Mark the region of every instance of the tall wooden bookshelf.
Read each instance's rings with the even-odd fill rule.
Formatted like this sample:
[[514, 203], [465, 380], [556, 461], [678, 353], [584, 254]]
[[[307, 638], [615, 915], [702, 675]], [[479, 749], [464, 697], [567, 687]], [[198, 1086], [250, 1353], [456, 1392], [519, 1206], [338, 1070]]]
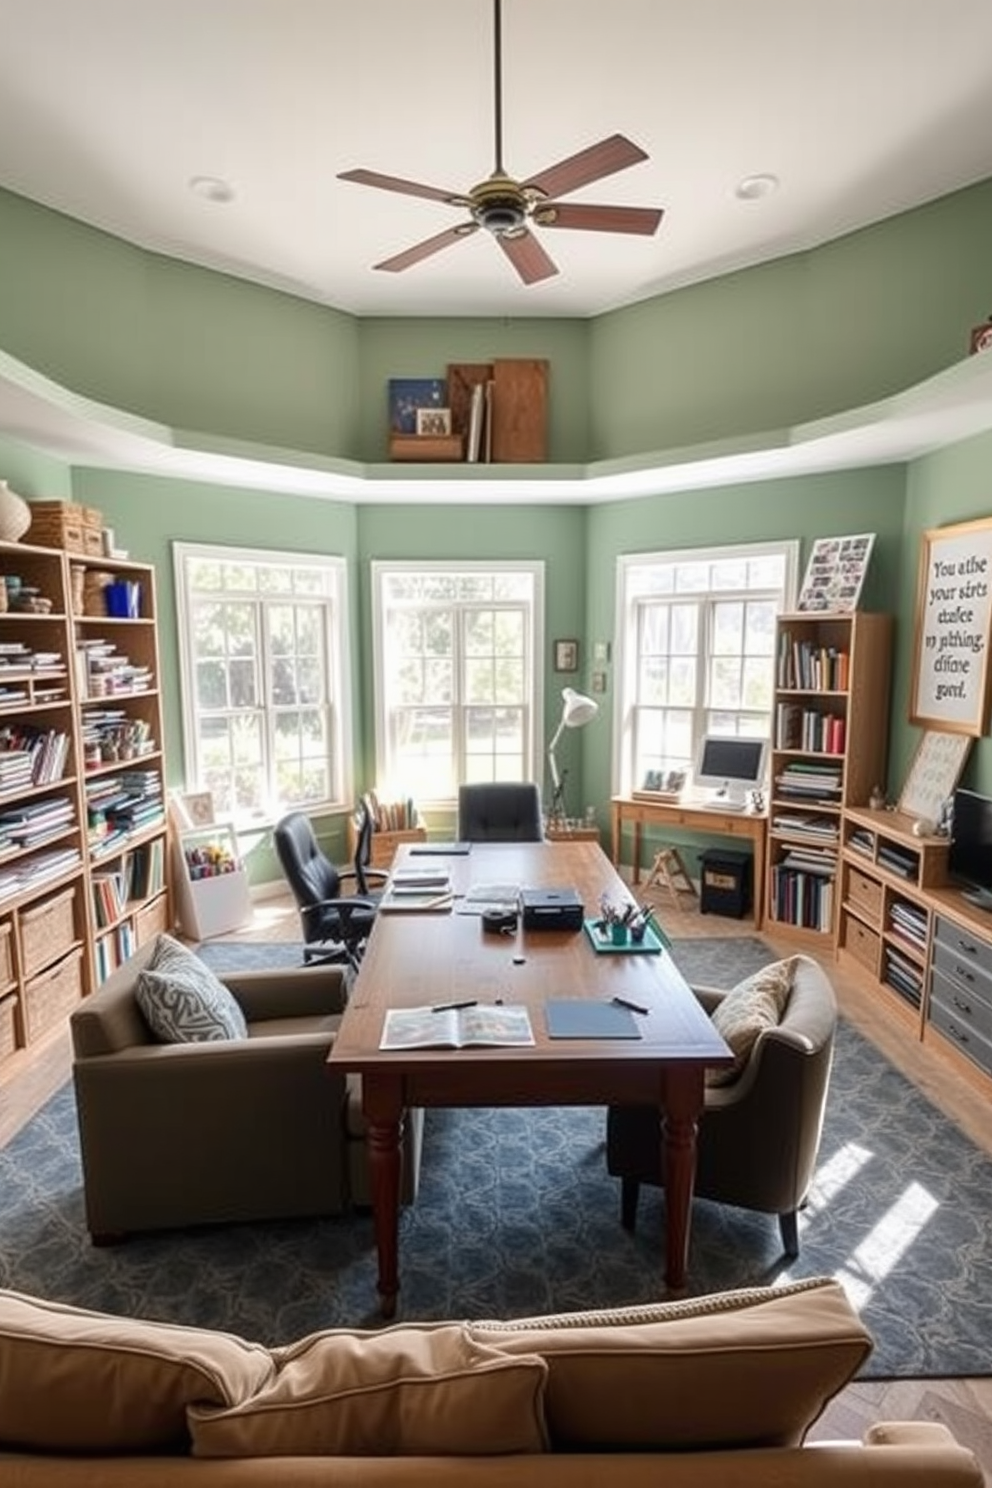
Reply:
[[[0, 543], [0, 1026], [0, 1065], [53, 1029], [126, 953], [172, 921], [166, 873], [166, 832], [154, 575], [151, 566], [81, 556], [27, 543]], [[103, 592], [108, 581], [135, 585], [136, 617], [108, 617]], [[158, 809], [136, 805], [143, 799], [158, 800]]]
[[834, 936], [838, 910], [843, 810], [866, 803], [873, 787], [885, 781], [891, 663], [892, 621], [888, 615], [857, 611], [849, 613], [806, 613], [781, 615], [777, 623], [768, 847], [766, 877], [766, 916], [778, 930], [823, 945]]
[[155, 579], [154, 567], [117, 559], [72, 556], [68, 559], [74, 597], [75, 684], [87, 828], [87, 884], [91, 933], [92, 983], [97, 986], [145, 941], [172, 923], [168, 881], [167, 823]]

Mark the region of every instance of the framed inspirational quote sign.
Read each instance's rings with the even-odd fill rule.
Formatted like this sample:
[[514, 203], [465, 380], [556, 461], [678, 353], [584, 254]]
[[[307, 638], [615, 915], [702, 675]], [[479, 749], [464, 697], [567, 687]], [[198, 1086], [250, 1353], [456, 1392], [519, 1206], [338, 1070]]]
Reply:
[[988, 655], [992, 612], [992, 518], [927, 531], [923, 534], [918, 582], [913, 687], [909, 721], [978, 737], [987, 730], [989, 693]]

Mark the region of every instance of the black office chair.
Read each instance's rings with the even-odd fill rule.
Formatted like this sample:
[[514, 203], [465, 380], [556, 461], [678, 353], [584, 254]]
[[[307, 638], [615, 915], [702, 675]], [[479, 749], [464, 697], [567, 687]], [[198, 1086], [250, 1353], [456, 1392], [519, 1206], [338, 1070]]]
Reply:
[[309, 818], [303, 812], [294, 812], [281, 819], [274, 828], [273, 837], [276, 852], [299, 909], [304, 942], [304, 963], [346, 962], [357, 970], [374, 921], [377, 905], [373, 900], [360, 895], [353, 897], [342, 895], [342, 882], [356, 878], [355, 869], [337, 869], [320, 849]]
[[520, 842], [545, 840], [539, 787], [530, 781], [463, 784], [459, 790], [458, 819], [458, 836], [460, 841]]
[[378, 905], [384, 890], [372, 888], [374, 883], [385, 883], [389, 876], [387, 872], [370, 867], [374, 822], [371, 809], [367, 801], [363, 798], [356, 809], [356, 836], [353, 866], [357, 894]]

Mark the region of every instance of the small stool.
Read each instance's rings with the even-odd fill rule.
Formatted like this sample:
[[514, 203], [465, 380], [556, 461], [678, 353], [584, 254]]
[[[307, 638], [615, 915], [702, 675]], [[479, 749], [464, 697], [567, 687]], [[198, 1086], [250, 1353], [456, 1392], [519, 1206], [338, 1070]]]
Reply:
[[680, 894], [688, 894], [694, 902], [697, 892], [679, 851], [676, 847], [668, 846], [657, 852], [649, 874], [644, 886], [646, 891], [655, 886], [671, 893], [678, 907]]

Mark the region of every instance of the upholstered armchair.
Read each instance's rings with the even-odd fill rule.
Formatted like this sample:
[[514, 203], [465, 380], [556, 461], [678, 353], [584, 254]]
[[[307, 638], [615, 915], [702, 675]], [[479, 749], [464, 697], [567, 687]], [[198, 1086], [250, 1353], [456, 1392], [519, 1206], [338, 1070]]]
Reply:
[[[367, 1203], [366, 1159], [360, 1124], [361, 1080], [332, 1070], [326, 1061], [346, 1000], [345, 967], [333, 966], [225, 974], [220, 978], [238, 1001], [247, 1023], [248, 1038], [187, 1043], [158, 1042], [135, 999], [138, 974], [155, 952], [151, 940], [76, 1009], [70, 1018], [76, 1098], [83, 1166], [87, 1226], [96, 1242], [118, 1239], [129, 1233], [198, 1224], [338, 1214], [351, 1202]], [[421, 1120], [409, 1120], [404, 1148], [403, 1195], [407, 1201], [415, 1195], [419, 1170]]]
[[[759, 1034], [744, 1070], [733, 1083], [708, 1087], [697, 1139], [696, 1196], [778, 1216], [785, 1254], [798, 1256], [798, 1212], [806, 1197], [818, 1153], [831, 1066], [837, 1013], [832, 985], [816, 961], [798, 955], [790, 998], [779, 1024]], [[610, 1173], [621, 1178], [622, 1224], [634, 1228], [640, 1183], [663, 1183], [660, 1125], [657, 1111], [640, 1107], [610, 1107], [607, 1122], [607, 1164]], [[726, 994], [717, 990], [697, 988], [695, 993], [710, 1014]]]
[[538, 786], [532, 782], [466, 783], [459, 788], [458, 820], [458, 838], [463, 841], [517, 842], [522, 841], [542, 841], [544, 836], [540, 792]]

